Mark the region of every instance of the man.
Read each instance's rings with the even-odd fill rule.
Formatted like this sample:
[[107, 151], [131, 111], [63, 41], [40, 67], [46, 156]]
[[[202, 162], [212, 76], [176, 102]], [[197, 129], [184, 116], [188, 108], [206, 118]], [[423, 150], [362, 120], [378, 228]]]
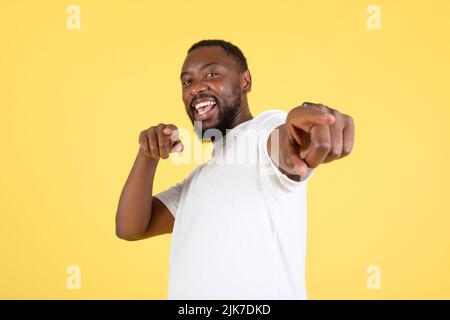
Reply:
[[[252, 82], [246, 59], [239, 48], [224, 40], [203, 40], [193, 45], [189, 50], [181, 70], [182, 98], [188, 115], [201, 139], [213, 141], [214, 148], [211, 160], [194, 169], [188, 177], [167, 190], [156, 195], [152, 194], [153, 181], [159, 158], [167, 159], [170, 152], [180, 152], [183, 146], [177, 135], [178, 129], [174, 124], [160, 124], [141, 132], [139, 139], [140, 149], [120, 197], [116, 219], [116, 233], [119, 238], [127, 240], [138, 240], [173, 232], [170, 261], [169, 284], [169, 299], [306, 299], [305, 272], [306, 228], [306, 183], [314, 168], [320, 164], [344, 157], [351, 152], [354, 136], [354, 127], [352, 118], [322, 104], [306, 103], [289, 111], [269, 110], [253, 118], [249, 108], [247, 98]], [[245, 152], [253, 159], [235, 160]]]

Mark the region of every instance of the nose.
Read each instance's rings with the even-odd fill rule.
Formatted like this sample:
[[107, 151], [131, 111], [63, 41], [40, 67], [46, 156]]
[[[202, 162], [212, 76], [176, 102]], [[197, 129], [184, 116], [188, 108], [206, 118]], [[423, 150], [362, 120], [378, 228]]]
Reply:
[[190, 94], [193, 96], [197, 95], [199, 92], [203, 92], [208, 90], [208, 87], [204, 82], [200, 81], [198, 82], [192, 83], [190, 87]]

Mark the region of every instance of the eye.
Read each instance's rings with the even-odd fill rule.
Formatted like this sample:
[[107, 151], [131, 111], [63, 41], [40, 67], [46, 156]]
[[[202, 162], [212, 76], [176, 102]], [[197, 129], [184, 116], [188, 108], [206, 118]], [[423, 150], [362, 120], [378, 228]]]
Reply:
[[188, 79], [183, 81], [182, 82], [182, 86], [186, 86], [190, 84], [191, 82], [192, 81]]
[[219, 74], [216, 72], [211, 72], [207, 74], [206, 77], [208, 78], [213, 77]]

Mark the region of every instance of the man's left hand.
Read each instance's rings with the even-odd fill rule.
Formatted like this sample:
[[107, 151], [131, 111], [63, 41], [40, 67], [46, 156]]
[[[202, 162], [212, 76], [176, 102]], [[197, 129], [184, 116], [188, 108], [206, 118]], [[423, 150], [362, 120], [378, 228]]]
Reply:
[[279, 165], [284, 171], [290, 174], [304, 176], [308, 174], [308, 168], [316, 168], [319, 164], [328, 162], [345, 157], [351, 152], [354, 140], [354, 122], [352, 118], [322, 104], [318, 104], [305, 102], [300, 106], [293, 109], [288, 113], [285, 124], [279, 127], [280, 154]]

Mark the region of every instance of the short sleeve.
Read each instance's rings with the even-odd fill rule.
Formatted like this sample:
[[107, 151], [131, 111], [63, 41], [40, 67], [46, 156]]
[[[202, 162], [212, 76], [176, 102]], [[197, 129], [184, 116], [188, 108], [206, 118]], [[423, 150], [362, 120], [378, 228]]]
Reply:
[[183, 190], [189, 187], [190, 182], [194, 177], [196, 173], [203, 165], [202, 165], [191, 171], [191, 172], [185, 179], [168, 188], [167, 190], [161, 192], [154, 195], [157, 198], [165, 205], [175, 218], [179, 208], [180, 202], [183, 194]]
[[168, 209], [172, 214], [176, 218], [176, 214], [180, 200], [185, 180], [181, 182], [177, 183], [166, 190], [159, 193], [154, 196], [159, 199]]
[[261, 168], [265, 175], [269, 176], [273, 182], [288, 190], [292, 190], [304, 184], [312, 175], [314, 170], [309, 168], [308, 174], [300, 179], [300, 181], [295, 181], [289, 178], [286, 174], [282, 173], [269, 156], [267, 148], [267, 140], [274, 129], [285, 123], [287, 114], [285, 111], [277, 110], [270, 110], [261, 114], [256, 124], [257, 125], [258, 139], [258, 149], [259, 161]]

